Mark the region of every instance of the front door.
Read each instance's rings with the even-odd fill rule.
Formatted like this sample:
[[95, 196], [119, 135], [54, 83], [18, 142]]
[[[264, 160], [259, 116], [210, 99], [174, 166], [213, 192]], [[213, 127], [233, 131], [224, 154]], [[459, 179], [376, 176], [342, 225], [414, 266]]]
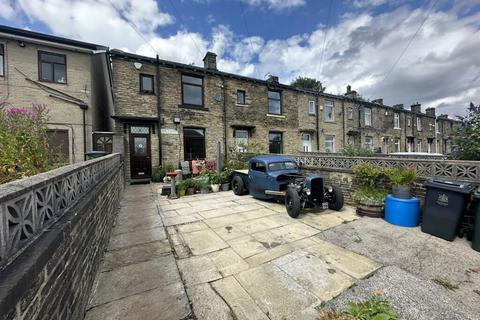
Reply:
[[131, 179], [150, 179], [152, 167], [151, 166], [151, 157], [150, 134], [150, 127], [130, 126], [130, 163]]
[[303, 151], [306, 152], [311, 152], [311, 135], [306, 133], [304, 134], [302, 134], [303, 147]]

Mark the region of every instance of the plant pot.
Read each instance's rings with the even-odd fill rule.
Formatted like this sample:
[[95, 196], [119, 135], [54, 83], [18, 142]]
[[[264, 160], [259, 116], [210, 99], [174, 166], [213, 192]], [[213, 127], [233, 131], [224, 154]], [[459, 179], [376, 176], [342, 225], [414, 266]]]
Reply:
[[221, 191], [229, 191], [230, 187], [230, 184], [228, 183], [224, 183], [222, 184], [221, 185]]
[[362, 200], [357, 202], [357, 206], [356, 213], [361, 216], [365, 216], [375, 218], [382, 218], [383, 216], [384, 206], [383, 199], [382, 201], [374, 200]]
[[200, 191], [201, 194], [208, 194], [209, 193], [209, 189], [207, 188], [201, 188]]
[[211, 184], [212, 193], [213, 192], [218, 192], [220, 189], [220, 184]]
[[185, 196], [186, 192], [186, 190], [184, 189], [179, 189], [178, 191], [177, 189], [177, 194], [180, 198], [181, 197]]
[[185, 195], [194, 195], [195, 193], [195, 189], [194, 187], [190, 187], [189, 189], [188, 187], [185, 193]]
[[401, 199], [408, 199], [412, 198], [411, 192], [411, 188], [408, 186], [394, 186], [392, 187], [393, 197]]

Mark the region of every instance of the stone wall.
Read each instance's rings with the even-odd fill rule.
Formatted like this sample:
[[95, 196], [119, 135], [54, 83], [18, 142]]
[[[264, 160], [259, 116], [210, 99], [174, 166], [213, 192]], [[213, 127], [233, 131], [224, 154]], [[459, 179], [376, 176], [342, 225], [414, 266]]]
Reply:
[[[124, 184], [123, 165], [118, 153], [101, 158], [62, 168], [43, 174], [1, 186], [0, 191], [0, 215], [2, 219], [2, 264], [3, 268], [0, 272], [0, 320], [21, 319], [83, 319], [95, 276], [109, 238], [111, 229], [115, 218]], [[23, 215], [22, 222], [27, 229], [29, 224], [34, 234], [22, 234], [29, 241], [24, 241], [10, 237], [15, 232], [25, 232], [21, 229], [15, 229], [14, 216]], [[14, 213], [12, 208], [27, 210]]]

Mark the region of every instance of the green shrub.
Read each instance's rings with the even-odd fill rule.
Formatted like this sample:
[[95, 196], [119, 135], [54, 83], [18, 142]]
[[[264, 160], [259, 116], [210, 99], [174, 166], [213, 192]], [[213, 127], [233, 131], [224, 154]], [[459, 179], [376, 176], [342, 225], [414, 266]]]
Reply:
[[362, 302], [349, 302], [347, 306], [343, 311], [339, 311], [328, 309], [324, 309], [320, 311], [320, 314], [317, 320], [398, 320], [400, 319], [387, 300], [382, 297], [380, 293], [376, 293], [367, 300]]
[[176, 186], [175, 185], [177, 191], [180, 190], [186, 190], [187, 188], [187, 186], [186, 181], [181, 181], [177, 183]]
[[174, 164], [170, 163], [166, 163], [165, 166], [165, 171], [168, 172], [174, 172], [176, 168]]
[[160, 166], [156, 167], [155, 166], [154, 171], [152, 177], [152, 181], [155, 182], [163, 182], [163, 180], [165, 176], [166, 173], [164, 169]]
[[370, 150], [362, 147], [358, 144], [350, 144], [346, 145], [342, 152], [342, 155], [346, 156], [365, 157], [373, 157], [374, 155], [373, 151]]
[[415, 168], [411, 167], [401, 167], [403, 168], [398, 168], [390, 169], [386, 170], [386, 173], [391, 183], [395, 186], [412, 186], [415, 182], [417, 179], [416, 171]]
[[353, 197], [355, 201], [364, 203], [367, 202], [378, 202], [383, 200], [387, 193], [382, 185], [385, 181], [385, 169], [376, 166], [370, 163], [363, 162], [353, 167], [353, 172], [357, 181], [360, 186], [354, 191]]
[[21, 178], [47, 171], [64, 164], [69, 160], [49, 152], [49, 148], [47, 136], [47, 131], [48, 111], [44, 105], [33, 105], [32, 109], [22, 108], [0, 108], [0, 184]]

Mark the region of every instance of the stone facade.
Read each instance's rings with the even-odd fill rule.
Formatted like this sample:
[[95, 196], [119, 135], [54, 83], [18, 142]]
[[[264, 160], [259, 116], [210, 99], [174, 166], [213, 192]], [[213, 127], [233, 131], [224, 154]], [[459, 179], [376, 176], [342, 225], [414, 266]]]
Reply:
[[[105, 53], [93, 54], [94, 49], [99, 50], [108, 48], [95, 45], [79, 43], [75, 46], [66, 44], [71, 40], [53, 37], [47, 41], [46, 35], [4, 27], [0, 29], [0, 43], [4, 49], [4, 75], [0, 77], [0, 106], [9, 107], [31, 107], [35, 104], [43, 104], [49, 109], [48, 129], [65, 130], [68, 134], [69, 162], [84, 161], [84, 141], [86, 145], [86, 151], [92, 151], [92, 131], [111, 131], [108, 110], [107, 79], [106, 75], [108, 71]], [[66, 78], [65, 83], [58, 83], [41, 81], [39, 73], [39, 52], [46, 52], [65, 56], [66, 64]], [[88, 108], [84, 111], [81, 106], [82, 102]], [[85, 111], [85, 125], [82, 119]], [[97, 59], [97, 55], [104, 58]], [[84, 125], [86, 133], [84, 138]]]
[[[228, 157], [230, 151], [235, 149], [237, 144], [236, 130], [248, 130], [248, 141], [259, 143], [260, 152], [269, 153], [269, 132], [282, 133], [282, 154], [295, 154], [303, 151], [318, 152], [340, 152], [347, 144], [356, 143], [382, 153], [414, 151], [447, 153], [451, 151], [451, 142], [448, 149], [436, 147], [453, 138], [452, 127], [455, 122], [450, 119], [437, 119], [439, 133], [435, 133], [436, 123], [434, 108], [423, 113], [418, 103], [408, 110], [399, 105], [394, 107], [383, 105], [382, 101], [368, 102], [361, 99], [348, 87], [346, 95], [332, 95], [299, 89], [279, 83], [277, 77], [271, 77], [266, 81], [229, 74], [216, 70], [215, 55], [210, 53], [204, 60], [210, 65], [204, 68], [180, 64], [162, 60], [158, 61], [159, 79], [156, 74], [157, 61], [151, 58], [130, 54], [115, 50], [111, 52], [115, 106], [115, 116], [117, 120], [117, 134], [123, 137], [124, 144], [128, 147], [128, 125], [142, 120], [157, 128], [151, 133], [152, 147], [152, 166], [168, 163], [176, 165], [185, 159], [183, 128], [199, 128], [204, 130], [206, 159], [215, 158], [217, 144], [221, 144], [223, 156]], [[196, 107], [182, 103], [182, 75], [202, 78], [203, 96], [203, 105]], [[269, 101], [268, 94], [269, 90], [280, 92], [281, 114], [270, 114], [268, 109]], [[140, 91], [140, 74], [147, 74], [155, 78], [155, 92], [147, 95]], [[161, 140], [161, 151], [153, 152], [154, 139]], [[129, 148], [125, 146], [126, 160], [128, 169]], [[237, 101], [238, 91], [245, 101]], [[398, 127], [394, 125], [398, 116]], [[162, 128], [158, 132], [158, 122]], [[159, 95], [157, 104], [157, 89]]]

